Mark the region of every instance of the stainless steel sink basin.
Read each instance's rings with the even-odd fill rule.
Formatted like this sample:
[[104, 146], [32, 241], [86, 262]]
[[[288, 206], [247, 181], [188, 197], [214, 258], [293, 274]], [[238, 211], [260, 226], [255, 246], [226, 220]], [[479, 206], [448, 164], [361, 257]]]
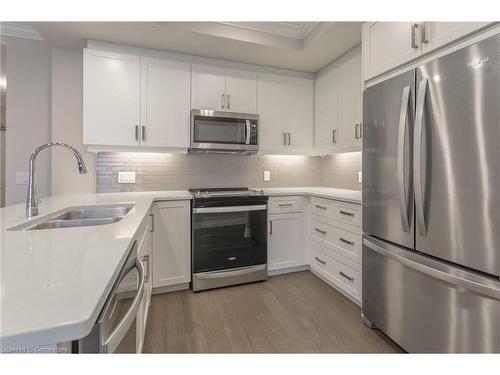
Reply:
[[21, 231], [26, 230], [35, 230], [52, 229], [73, 227], [92, 226], [102, 225], [114, 223], [119, 221], [133, 208], [134, 204], [122, 204], [118, 205], [94, 206], [71, 207], [43, 217], [34, 221], [11, 228], [9, 230]]

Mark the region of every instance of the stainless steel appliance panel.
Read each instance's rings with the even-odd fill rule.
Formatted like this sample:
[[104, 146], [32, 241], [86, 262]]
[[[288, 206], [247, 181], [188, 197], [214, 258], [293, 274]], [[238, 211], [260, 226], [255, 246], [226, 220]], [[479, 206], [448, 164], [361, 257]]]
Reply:
[[363, 317], [384, 332], [408, 352], [417, 353], [473, 353], [477, 352], [500, 353], [500, 282], [492, 277], [487, 277], [433, 259], [385, 242], [365, 237], [363, 241], [363, 280], [362, 307]]
[[[494, 275], [500, 275], [500, 77], [500, 34], [421, 66], [417, 73], [417, 100], [415, 126], [414, 163], [416, 216], [416, 250], [459, 264]], [[369, 154], [364, 154], [367, 164], [364, 168], [365, 176], [371, 166]]]
[[415, 72], [411, 71], [367, 89], [364, 93], [363, 126], [363, 190], [362, 194], [363, 220], [363, 231], [367, 233], [407, 247], [414, 247], [413, 201], [412, 174], [412, 141], [415, 92]]

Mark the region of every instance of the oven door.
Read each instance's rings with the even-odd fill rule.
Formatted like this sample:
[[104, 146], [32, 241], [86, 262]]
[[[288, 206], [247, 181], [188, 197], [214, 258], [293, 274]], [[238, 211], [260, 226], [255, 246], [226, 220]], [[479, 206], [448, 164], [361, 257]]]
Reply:
[[197, 273], [266, 264], [267, 260], [267, 204], [251, 205], [216, 207], [209, 207], [193, 208], [192, 233], [193, 255], [193, 274]]
[[192, 110], [191, 117], [191, 149], [195, 151], [207, 151], [211, 150], [230, 151], [258, 151], [258, 146], [257, 134], [258, 126], [258, 115], [221, 112], [204, 110]]

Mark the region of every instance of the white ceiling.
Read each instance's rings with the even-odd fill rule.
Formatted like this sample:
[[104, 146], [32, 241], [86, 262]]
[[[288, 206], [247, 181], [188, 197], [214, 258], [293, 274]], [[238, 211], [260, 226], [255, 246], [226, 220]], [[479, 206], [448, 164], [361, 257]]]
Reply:
[[57, 46], [67, 48], [83, 48], [88, 40], [117, 43], [219, 59], [311, 72], [317, 71], [361, 42], [361, 22], [38, 22], [32, 24], [45, 40]]

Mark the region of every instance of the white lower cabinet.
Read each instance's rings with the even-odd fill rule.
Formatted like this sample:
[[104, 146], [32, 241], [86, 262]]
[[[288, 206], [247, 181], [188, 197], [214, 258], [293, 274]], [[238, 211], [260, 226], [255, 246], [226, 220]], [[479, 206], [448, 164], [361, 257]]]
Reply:
[[191, 230], [190, 213], [191, 215], [190, 201], [186, 200], [184, 201], [176, 201], [156, 202], [153, 207], [153, 288], [171, 287], [175, 285], [189, 283], [191, 280], [191, 248], [190, 244]]
[[137, 340], [136, 344], [138, 353], [141, 353], [143, 349], [144, 340], [146, 329], [149, 307], [151, 302], [152, 286], [151, 272], [152, 270], [152, 247], [151, 224], [151, 216], [148, 215], [141, 226], [137, 240], [137, 255], [143, 263], [145, 275], [144, 286], [144, 290], [141, 304], [140, 304], [136, 320]]
[[307, 255], [306, 234], [304, 230], [304, 215], [299, 211], [294, 213], [286, 213], [270, 214], [268, 217], [269, 236], [268, 257], [268, 267], [269, 271], [274, 271], [287, 268], [303, 266], [307, 264]]

